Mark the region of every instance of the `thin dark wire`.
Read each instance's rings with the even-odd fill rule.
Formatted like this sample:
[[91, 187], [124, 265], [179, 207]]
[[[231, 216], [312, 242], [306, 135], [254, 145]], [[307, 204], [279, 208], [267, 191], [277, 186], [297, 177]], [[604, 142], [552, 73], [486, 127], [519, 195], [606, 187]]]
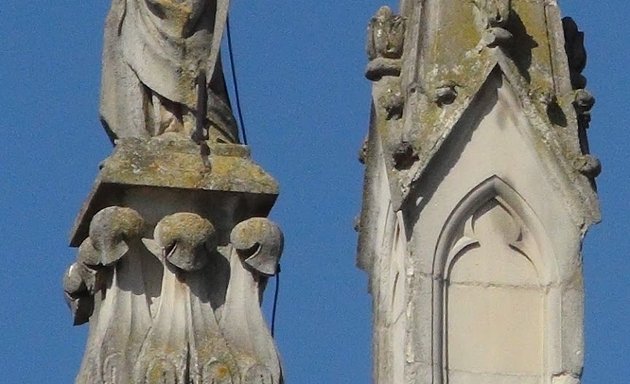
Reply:
[[278, 301], [279, 294], [280, 280], [280, 271], [281, 273], [280, 265], [278, 265], [278, 269], [277, 273], [275, 277], [276, 281], [275, 282], [275, 288], [273, 305], [272, 312], [271, 333], [272, 337], [274, 337], [275, 333], [275, 326], [276, 316]]
[[233, 53], [230, 24], [229, 17], [226, 20], [227, 38], [230, 64], [236, 102], [237, 112], [241, 129], [243, 136], [243, 143], [247, 146], [247, 139], [245, 127], [241, 108], [238, 85], [237, 80], [235, 64]]

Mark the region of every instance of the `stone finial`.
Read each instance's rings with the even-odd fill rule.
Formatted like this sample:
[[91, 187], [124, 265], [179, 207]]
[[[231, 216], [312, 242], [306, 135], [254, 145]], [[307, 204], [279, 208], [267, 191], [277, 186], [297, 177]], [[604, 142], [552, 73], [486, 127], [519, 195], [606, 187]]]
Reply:
[[[365, 183], [359, 230], [358, 265], [369, 274], [369, 290], [372, 295], [375, 358], [373, 375], [377, 384], [482, 383], [531, 383], [578, 384], [583, 364], [583, 287], [581, 242], [587, 229], [601, 218], [594, 180], [602, 165], [589, 151], [584, 124], [595, 101], [569, 71], [582, 72], [585, 57], [580, 34], [575, 26], [564, 22], [567, 48], [565, 53], [561, 14], [556, 0], [413, 0], [401, 2], [407, 32], [400, 76], [373, 76], [368, 160], [365, 169]], [[382, 97], [397, 84], [405, 91], [404, 117], [399, 120], [389, 119]]]

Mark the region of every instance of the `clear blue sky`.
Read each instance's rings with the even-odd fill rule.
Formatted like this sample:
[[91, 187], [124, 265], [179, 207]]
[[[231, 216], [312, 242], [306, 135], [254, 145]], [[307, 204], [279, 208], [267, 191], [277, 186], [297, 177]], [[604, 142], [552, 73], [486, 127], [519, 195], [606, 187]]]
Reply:
[[[301, 384], [350, 384], [371, 382], [371, 311], [365, 275], [354, 267], [356, 236], [351, 226], [360, 206], [362, 173], [356, 154], [369, 124], [370, 84], [363, 77], [365, 24], [383, 1], [233, 1], [231, 21], [245, 119], [254, 158], [281, 182], [282, 192], [272, 216], [284, 229], [286, 238], [280, 304], [276, 334], [289, 382]], [[98, 163], [112, 151], [97, 118], [102, 26], [110, 1], [28, 1], [4, 0], [0, 12], [0, 132], [0, 232], [2, 243], [0, 275], [0, 372], [5, 383], [71, 383], [78, 369], [83, 351], [87, 327], [74, 328], [61, 294], [61, 275], [76, 253], [67, 247], [67, 233], [96, 175]], [[630, 285], [630, 208], [629, 115], [627, 86], [630, 82], [629, 3], [625, 0], [562, 0], [563, 14], [573, 16], [587, 33], [589, 87], [597, 98], [590, 135], [592, 151], [602, 159], [605, 171], [598, 181], [605, 221], [590, 232], [584, 248], [586, 283], [586, 369], [583, 384], [626, 384], [630, 375]]]

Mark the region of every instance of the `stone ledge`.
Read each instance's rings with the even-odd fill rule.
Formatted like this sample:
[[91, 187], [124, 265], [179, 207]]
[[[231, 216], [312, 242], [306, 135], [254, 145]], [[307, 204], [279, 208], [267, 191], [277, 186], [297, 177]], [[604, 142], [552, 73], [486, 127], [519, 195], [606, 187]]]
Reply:
[[104, 161], [93, 187], [76, 220], [70, 235], [70, 245], [77, 247], [87, 235], [91, 218], [96, 212], [110, 205], [120, 204], [115, 196], [122, 196], [128, 191], [139, 188], [169, 191], [179, 193], [194, 193], [202, 199], [216, 199], [226, 195], [243, 195], [255, 205], [259, 205], [261, 212], [270, 210], [279, 192], [278, 183], [250, 158], [249, 148], [243, 145], [218, 143], [210, 145], [209, 167], [205, 165], [198, 146], [189, 140], [183, 140], [175, 136], [164, 135], [147, 140], [130, 138], [118, 140], [113, 154]]

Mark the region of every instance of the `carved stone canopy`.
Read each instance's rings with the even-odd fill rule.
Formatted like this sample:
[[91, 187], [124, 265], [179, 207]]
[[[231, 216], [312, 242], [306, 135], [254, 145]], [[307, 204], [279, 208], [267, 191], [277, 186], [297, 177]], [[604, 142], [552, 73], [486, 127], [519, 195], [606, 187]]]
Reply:
[[[369, 21], [367, 78], [372, 81], [372, 112], [368, 136], [360, 153], [366, 168], [362, 211], [359, 223], [358, 266], [368, 273], [374, 313], [374, 381], [379, 384], [500, 384], [579, 384], [583, 366], [583, 307], [584, 299], [581, 246], [586, 230], [601, 218], [594, 180], [602, 166], [589, 150], [586, 133], [594, 100], [581, 73], [586, 60], [582, 34], [571, 19], [562, 19], [556, 1], [534, 0], [403, 0], [401, 15], [382, 9]], [[373, 42], [390, 42], [393, 20], [404, 20], [404, 41], [400, 57], [387, 61]]]

